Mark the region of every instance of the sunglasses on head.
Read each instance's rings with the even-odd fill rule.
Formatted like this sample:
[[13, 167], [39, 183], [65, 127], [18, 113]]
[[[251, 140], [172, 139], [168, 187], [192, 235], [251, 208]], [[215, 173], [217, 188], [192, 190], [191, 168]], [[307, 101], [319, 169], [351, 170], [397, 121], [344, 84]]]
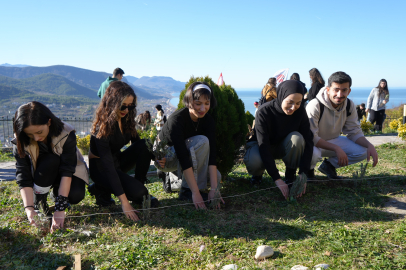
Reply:
[[123, 111], [127, 109], [127, 107], [129, 111], [134, 110], [136, 106], [135, 105], [131, 105], [125, 106], [123, 104], [120, 108], [121, 111]]

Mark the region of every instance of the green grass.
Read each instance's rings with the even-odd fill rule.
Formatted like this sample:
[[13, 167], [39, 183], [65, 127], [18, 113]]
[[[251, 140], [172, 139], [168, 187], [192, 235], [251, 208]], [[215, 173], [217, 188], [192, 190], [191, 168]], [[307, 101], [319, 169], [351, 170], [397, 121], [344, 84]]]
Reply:
[[14, 161], [15, 159], [12, 154], [11, 152], [6, 152], [0, 151], [0, 162]]
[[[53, 234], [30, 227], [27, 222], [17, 185], [12, 182], [1, 183], [0, 220], [0, 269], [55, 269], [59, 266], [73, 267], [73, 254], [82, 254], [82, 269], [218, 269], [227, 264], [234, 263], [247, 269], [289, 269], [295, 265], [300, 264], [310, 267], [320, 263], [328, 263], [331, 269], [406, 269], [406, 223], [404, 218], [384, 211], [382, 206], [388, 198], [405, 196], [406, 172], [406, 145], [386, 144], [377, 148], [380, 159], [377, 168], [368, 167], [366, 176], [374, 179], [355, 181], [338, 181], [309, 183], [305, 197], [299, 198], [297, 204], [289, 203], [284, 200], [277, 188], [260, 191], [250, 185], [244, 166], [239, 166], [223, 184], [222, 193], [223, 197], [258, 191], [247, 195], [225, 199], [226, 205], [220, 210], [196, 211], [192, 205], [178, 206], [177, 194], [165, 194], [157, 177], [148, 186], [150, 193], [159, 198], [162, 206], [174, 206], [170, 208], [152, 210], [149, 219], [136, 223], [131, 222], [121, 214], [103, 215], [67, 219], [65, 224], [68, 229]], [[79, 216], [99, 212], [106, 213], [113, 212], [117, 213], [122, 209], [119, 205], [108, 208], [98, 208], [94, 203], [94, 199], [88, 194], [81, 203], [72, 207], [69, 215]], [[267, 260], [258, 262], [253, 259], [256, 249], [261, 243], [274, 247], [275, 254]], [[349, 177], [360, 168], [358, 163], [338, 170], [339, 174]], [[272, 188], [273, 184], [268, 175], [260, 188]], [[283, 163], [278, 162], [278, 169], [284, 171]], [[199, 252], [200, 245], [205, 245], [203, 252]], [[325, 179], [321, 175], [317, 175], [320, 180]], [[82, 234], [85, 229], [90, 235]]]

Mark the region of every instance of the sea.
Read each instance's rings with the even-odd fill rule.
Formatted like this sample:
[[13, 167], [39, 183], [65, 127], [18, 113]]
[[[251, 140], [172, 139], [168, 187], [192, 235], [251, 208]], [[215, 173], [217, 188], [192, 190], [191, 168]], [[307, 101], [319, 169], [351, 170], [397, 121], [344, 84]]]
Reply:
[[[255, 111], [254, 102], [259, 100], [261, 96], [261, 92], [262, 88], [237, 88], [236, 91], [239, 97], [243, 102], [245, 106], [245, 110], [248, 110], [251, 114], [255, 115]], [[402, 104], [406, 104], [406, 87], [393, 87], [389, 89], [390, 94], [389, 101], [386, 107], [388, 109], [392, 108], [397, 107]], [[351, 92], [348, 97], [357, 105], [363, 103], [367, 104], [367, 100], [371, 91], [375, 87], [353, 87]], [[172, 93], [173, 97], [170, 101], [170, 104], [177, 107], [179, 100], [179, 96], [180, 92]]]

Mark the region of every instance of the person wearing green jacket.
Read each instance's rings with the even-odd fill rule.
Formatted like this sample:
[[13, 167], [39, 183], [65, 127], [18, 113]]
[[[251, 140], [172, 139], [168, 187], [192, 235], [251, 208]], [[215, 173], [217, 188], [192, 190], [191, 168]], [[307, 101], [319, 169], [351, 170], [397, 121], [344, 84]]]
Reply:
[[113, 72], [113, 76], [111, 77], [109, 76], [101, 85], [98, 91], [97, 96], [101, 98], [104, 96], [106, 90], [112, 81], [121, 81], [125, 73], [124, 72], [121, 68], [116, 68]]

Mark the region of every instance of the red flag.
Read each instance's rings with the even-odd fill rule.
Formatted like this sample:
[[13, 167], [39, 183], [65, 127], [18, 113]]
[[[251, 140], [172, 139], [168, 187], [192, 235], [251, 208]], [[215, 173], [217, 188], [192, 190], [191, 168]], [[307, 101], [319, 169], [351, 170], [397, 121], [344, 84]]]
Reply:
[[217, 85], [222, 86], [220, 85], [224, 85], [224, 81], [223, 78], [222, 73], [221, 73], [217, 83]]

